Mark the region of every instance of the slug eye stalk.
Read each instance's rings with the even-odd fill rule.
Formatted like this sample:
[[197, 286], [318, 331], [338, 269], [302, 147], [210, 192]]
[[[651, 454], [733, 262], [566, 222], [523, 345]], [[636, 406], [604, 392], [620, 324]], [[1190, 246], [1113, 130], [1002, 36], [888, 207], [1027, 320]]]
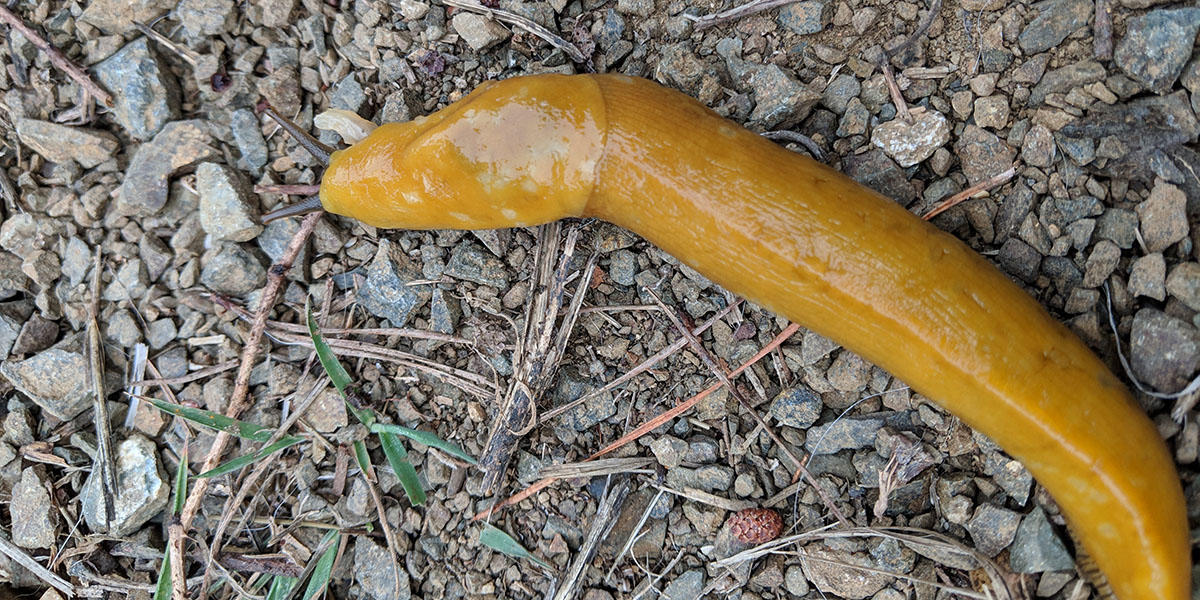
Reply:
[[[272, 106], [266, 105], [262, 111], [273, 120], [315, 158], [324, 165], [328, 166], [333, 149], [319, 141], [290, 120], [279, 113]], [[302, 215], [318, 211], [323, 209], [319, 196], [312, 196], [302, 201], [286, 206], [263, 215], [261, 219], [262, 223], [266, 224], [278, 219]]]

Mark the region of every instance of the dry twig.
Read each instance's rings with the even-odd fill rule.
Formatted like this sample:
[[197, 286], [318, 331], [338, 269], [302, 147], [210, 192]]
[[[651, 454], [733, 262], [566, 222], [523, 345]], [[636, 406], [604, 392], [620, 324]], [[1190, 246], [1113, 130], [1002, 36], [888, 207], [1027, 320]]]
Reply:
[[28, 570], [41, 580], [63, 593], [67, 597], [72, 599], [75, 595], [75, 589], [69, 582], [52, 572], [2, 535], [0, 535], [0, 552], [16, 563]]
[[446, 5], [476, 13], [482, 14], [525, 30], [565, 53], [573, 62], [581, 64], [589, 64], [589, 59], [575, 45], [537, 23], [521, 15], [500, 9], [487, 7], [475, 0], [442, 0]]
[[100, 301], [100, 292], [102, 285], [102, 271], [101, 254], [99, 246], [94, 255], [92, 288], [87, 329], [87, 347], [89, 366], [89, 376], [93, 397], [93, 421], [96, 438], [96, 456], [94, 462], [101, 488], [104, 505], [105, 529], [110, 528], [115, 516], [117, 492], [118, 488], [113, 460], [109, 416], [107, 405], [107, 396], [104, 383], [104, 354], [99, 323]]
[[685, 14], [684, 16], [693, 21], [695, 30], [702, 30], [706, 28], [748, 16], [763, 11], [793, 3], [800, 0], [754, 0], [733, 8], [699, 17], [695, 17]]
[[[256, 318], [244, 344], [240, 358], [241, 362], [235, 380], [235, 386], [225, 415], [231, 418], [237, 418], [243, 410], [249, 406], [249, 380], [266, 326], [267, 318], [282, 287], [286, 274], [324, 212], [317, 211], [306, 216], [299, 229], [288, 244], [278, 262], [272, 265], [268, 273], [268, 282], [262, 293]], [[197, 479], [185, 502], [179, 522], [170, 528], [170, 540], [172, 547], [182, 548], [183, 538], [193, 522], [211, 482], [210, 478]], [[219, 464], [231, 438], [229, 433], [222, 431], [217, 434], [201, 468], [201, 472], [211, 470]]]
[[85, 96], [82, 104], [88, 104], [88, 98], [95, 98], [108, 107], [114, 106], [111, 95], [92, 80], [89, 74], [77, 65], [25, 23], [22, 19], [10, 11], [5, 4], [0, 4], [0, 20], [9, 25], [20, 33], [44, 53], [55, 66], [66, 73], [80, 86]]
[[1015, 165], [1001, 173], [951, 196], [937, 205], [921, 218], [927, 221], [977, 194], [1002, 185], [1011, 179], [1015, 174]]

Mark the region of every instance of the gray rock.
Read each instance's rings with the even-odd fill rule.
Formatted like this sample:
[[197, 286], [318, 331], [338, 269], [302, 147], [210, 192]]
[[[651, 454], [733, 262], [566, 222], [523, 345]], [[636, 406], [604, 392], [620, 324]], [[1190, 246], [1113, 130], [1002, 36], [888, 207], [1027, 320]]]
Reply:
[[1161, 391], [1169, 393], [1178, 391], [1185, 386], [1200, 367], [1200, 332], [1190, 324], [1152, 308], [1143, 308], [1135, 314], [1130, 335], [1130, 347], [1131, 367], [1138, 378]]
[[427, 303], [433, 294], [427, 286], [410, 286], [409, 283], [420, 278], [420, 272], [401, 249], [388, 240], [382, 238], [374, 259], [366, 268], [367, 279], [358, 291], [357, 300], [360, 305], [379, 318], [387, 319], [393, 327], [402, 327], [406, 325], [414, 312]]
[[811, 590], [809, 583], [803, 572], [802, 568], [798, 566], [789, 566], [784, 574], [784, 587], [793, 597], [800, 598], [808, 597], [807, 596]]
[[842, 350], [834, 360], [826, 374], [827, 381], [837, 390], [845, 392], [856, 392], [863, 389], [868, 382], [868, 378], [871, 366], [856, 354], [847, 350]]
[[180, 117], [180, 89], [168, 66], [152, 48], [148, 38], [139, 37], [108, 58], [93, 66], [91, 70], [99, 83], [112, 93], [114, 104], [110, 113], [116, 122], [127, 130], [132, 137], [146, 141], [156, 136], [167, 123]]
[[[834, 79], [825, 89], [822, 94], [822, 104], [827, 107], [835, 113], [840, 115], [846, 112], [850, 102], [861, 93], [861, 84], [855, 76], [848, 74], [841, 74]], [[795, 4], [788, 6], [799, 6]]]
[[262, 22], [263, 26], [271, 28], [280, 28], [292, 25], [290, 18], [296, 4], [296, 0], [267, 0], [256, 3], [263, 8], [262, 15]]
[[34, 119], [18, 118], [14, 123], [17, 134], [22, 142], [51, 162], [64, 163], [73, 160], [85, 168], [92, 168], [112, 158], [119, 145], [118, 140], [108, 132], [78, 127], [73, 127]]
[[877, 125], [872, 133], [872, 144], [884, 151], [902, 167], [913, 166], [929, 157], [939, 148], [950, 140], [950, 126], [948, 120], [940, 113], [931, 109], [915, 114], [913, 123], [909, 123], [899, 118]]
[[51, 346], [58, 339], [59, 326], [57, 321], [45, 318], [40, 314], [35, 313], [30, 316], [21, 327], [20, 331], [12, 345], [11, 352], [15, 355], [27, 355], [39, 352]]
[[449, 335], [453, 334], [457, 331], [457, 327], [462, 315], [461, 307], [458, 299], [445, 290], [438, 288], [432, 289], [430, 327], [434, 331]]
[[1010, 565], [1016, 573], [1037, 573], [1051, 571], [1065, 571], [1074, 569], [1074, 562], [1064, 545], [1054, 531], [1043, 510], [1038, 506], [1024, 517], [1016, 532], [1009, 558]]
[[1173, 244], [1184, 239], [1189, 231], [1186, 209], [1187, 199], [1183, 191], [1172, 185], [1159, 181], [1154, 186], [1148, 198], [1136, 207], [1143, 237], [1148, 252], [1161, 252]]
[[918, 196], [917, 190], [909, 181], [903, 170], [881, 150], [876, 149], [843, 158], [842, 170], [847, 176], [904, 206], [911, 204]]
[[1089, 288], [1094, 288], [1100, 286], [1116, 268], [1121, 255], [1120, 248], [1114, 243], [1108, 240], [1101, 240], [1094, 247], [1086, 262], [1082, 285]]
[[828, 5], [824, 0], [806, 0], [800, 2], [789, 4], [781, 8], [776, 19], [779, 25], [799, 35], [807, 35], [822, 31], [829, 20], [830, 13], [827, 9]]
[[960, 159], [963, 172], [971, 186], [980, 183], [1000, 174], [1012, 166], [1015, 154], [1012, 148], [994, 134], [974, 125], [968, 125], [954, 148]]
[[994, 480], [1011, 498], [1017, 504], [1024, 505], [1027, 501], [1031, 492], [1033, 481], [1033, 477], [1025, 467], [1018, 461], [1010, 458], [998, 451], [989, 451], [985, 453], [983, 465], [983, 472]]
[[169, 178], [179, 170], [203, 160], [215, 154], [205, 122], [193, 120], [169, 123], [149, 142], [139, 146], [130, 163], [118, 192], [117, 207], [124, 214], [147, 216], [155, 214], [167, 203]]
[[663, 591], [661, 596], [662, 600], [694, 600], [699, 598], [704, 588], [705, 580], [704, 570], [698, 569], [692, 569], [682, 574], [671, 581]]
[[613, 48], [617, 43], [621, 41], [625, 33], [626, 27], [625, 19], [613, 8], [609, 8], [604, 13], [603, 18], [595, 23], [592, 28], [592, 33], [599, 47], [606, 52]]
[[262, 287], [266, 281], [266, 270], [258, 257], [238, 244], [227, 242], [218, 242], [201, 257], [201, 269], [200, 280], [202, 285], [216, 292], [236, 296], [244, 296]]
[[61, 274], [61, 263], [57, 255], [52, 252], [39, 249], [27, 254], [22, 261], [21, 270], [39, 287], [45, 289], [51, 287]]
[[1022, 143], [1021, 154], [1022, 160], [1032, 166], [1045, 168], [1052, 164], [1056, 154], [1056, 148], [1055, 141], [1050, 131], [1044, 125], [1038, 124], [1033, 126], [1025, 136]]
[[141, 259], [146, 269], [149, 281], [157, 281], [170, 265], [173, 258], [172, 250], [157, 236], [148, 234], [141, 237], [138, 241], [138, 255]]
[[850, 600], [862, 600], [871, 597], [893, 581], [893, 577], [876, 572], [863, 570], [857, 567], [867, 567], [873, 569], [879, 569], [868, 556], [862, 553], [835, 549], [818, 544], [804, 547], [804, 556], [812, 560], [801, 560], [802, 567], [807, 578], [819, 591]]
[[[411, 596], [409, 576], [406, 570], [395, 562], [387, 549], [364, 536], [355, 540], [353, 577], [367, 597], [377, 600], [408, 600]], [[397, 568], [399, 572], [399, 594], [396, 588]]]
[[1039, 272], [1042, 256], [1036, 249], [1018, 238], [1009, 237], [1000, 248], [997, 259], [1004, 270], [1008, 273], [1027, 283], [1035, 281]]
[[146, 338], [151, 350], [161, 350], [174, 341], [178, 333], [178, 330], [173, 320], [168, 317], [164, 317], [150, 323], [147, 327]]
[[806, 429], [814, 424], [817, 420], [823, 407], [823, 403], [819, 395], [806, 387], [794, 386], [780, 392], [773, 400], [769, 410], [770, 415], [782, 424], [799, 429]]
[[233, 0], [181, 0], [175, 10], [176, 16], [187, 32], [193, 37], [214, 36], [226, 33], [234, 22], [236, 13]]
[[499, 290], [506, 290], [508, 286], [508, 272], [503, 262], [473, 242], [463, 241], [455, 247], [447, 264], [444, 274], [455, 278], [493, 287]]
[[[292, 219], [278, 219], [266, 225], [255, 240], [260, 249], [273, 261], [277, 262], [282, 258], [289, 243], [300, 228], [300, 220]], [[288, 276], [301, 281], [307, 276], [304, 265], [308, 265], [309, 253], [309, 247], [307, 242], [297, 255]]]
[[685, 441], [673, 436], [666, 435], [655, 439], [650, 443], [650, 448], [659, 463], [668, 469], [672, 469], [678, 466], [682, 461], [688, 449], [688, 445]]
[[873, 446], [876, 434], [884, 424], [883, 419], [875, 418], [852, 418], [842, 418], [832, 423], [815, 426], [809, 429], [804, 446], [811, 454], [831, 454], [847, 449], [863, 448]]
[[633, 286], [637, 268], [637, 258], [635, 254], [625, 249], [614, 251], [610, 256], [609, 275], [613, 282], [619, 285], [628, 286]]
[[653, 0], [618, 0], [616, 10], [624, 14], [631, 14], [643, 17], [648, 17], [654, 9], [655, 5]]
[[256, 84], [256, 89], [270, 105], [284, 115], [292, 115], [298, 113], [301, 107], [300, 105], [301, 91], [299, 73], [296, 67], [278, 67], [265, 77], [259, 79]]
[[[610, 392], [604, 392], [576, 406], [559, 417], [555, 427], [568, 431], [580, 432], [589, 430], [597, 424], [616, 414], [617, 409]], [[570, 368], [560, 369], [558, 378], [549, 395], [555, 406], [561, 406], [578, 399], [596, 389], [594, 382]]]
[[1083, 273], [1077, 267], [1072, 259], [1064, 256], [1048, 256], [1043, 259], [1042, 266], [1042, 273], [1049, 277], [1059, 292], [1065, 295], [1082, 284]]
[[[839, 122], [837, 132], [838, 137], [847, 137], [865, 134], [870, 118], [870, 112], [858, 98], [851, 98]], [[937, 152], [935, 151], [934, 157], [937, 158]]]
[[695, 469], [677, 467], [667, 472], [667, 484], [678, 489], [693, 488], [709, 492], [718, 492], [728, 490], [734, 480], [734, 474], [731, 468], [718, 465], [706, 465]]
[[21, 327], [21, 320], [0, 309], [0, 360], [7, 359], [19, 334]]
[[131, 534], [166, 508], [168, 500], [169, 484], [165, 479], [154, 442], [136, 433], [118, 444], [113, 459], [117, 484], [111, 522], [107, 518], [107, 508], [99, 469], [92, 470], [81, 491], [81, 509], [85, 520], [92, 531], [120, 537]]
[[1101, 64], [1093, 61], [1080, 61], [1060, 68], [1045, 74], [1032, 90], [1029, 99], [1029, 103], [1034, 106], [1041, 105], [1049, 94], [1064, 93], [1075, 87], [1102, 80], [1106, 75], [1106, 71]]
[[463, 11], [455, 14], [451, 21], [451, 25], [461, 38], [475, 51], [485, 50], [509, 38], [510, 32], [495, 21], [484, 16]]
[[1009, 112], [1008, 96], [998, 94], [979, 98], [974, 101], [974, 117], [977, 125], [984, 128], [1001, 129], [1008, 124]]
[[50, 549], [56, 541], [57, 513], [49, 495], [46, 485], [34, 467], [27, 467], [22, 471], [20, 480], [12, 490], [9, 506], [11, 518], [11, 535], [13, 543], [26, 549]]
[[977, 507], [974, 514], [965, 526], [972, 538], [976, 550], [988, 557], [994, 557], [1012, 542], [1016, 533], [1021, 517], [1015, 512], [989, 504], [983, 504]]
[[259, 217], [259, 213], [249, 185], [240, 174], [220, 164], [205, 161], [196, 168], [196, 187], [199, 198], [199, 213], [201, 226], [215, 240], [242, 242], [254, 239], [263, 229]]
[[1133, 210], [1114, 208], [1110, 208], [1097, 219], [1094, 237], [1100, 239], [1108, 239], [1117, 244], [1120, 248], [1128, 250], [1134, 245], [1138, 223], [1138, 215]]
[[1022, 31], [1018, 38], [1018, 42], [1021, 48], [1027, 55], [1043, 52], [1058, 45], [1072, 33], [1086, 25], [1093, 12], [1093, 3], [1087, 0], [1048, 0], [1038, 4], [1039, 13]]
[[103, 325], [106, 337], [122, 348], [130, 348], [141, 339], [141, 333], [137, 323], [130, 312], [126, 310], [118, 310], [109, 317]]
[[114, 278], [104, 289], [102, 295], [104, 299], [116, 302], [125, 301], [136, 301], [144, 296], [148, 288], [149, 282], [147, 274], [140, 259], [135, 258], [127, 261], [119, 268]]
[[750, 121], [764, 128], [785, 128], [797, 124], [808, 116], [813, 108], [822, 97], [806, 85], [794, 79], [777, 65], [769, 64], [754, 69], [747, 81], [753, 91], [756, 104], [750, 116]]
[[243, 108], [233, 112], [231, 116], [230, 125], [233, 138], [241, 156], [241, 164], [248, 170], [256, 174], [260, 173], [268, 161], [268, 150], [258, 118], [252, 110]]
[[1114, 58], [1116, 64], [1133, 79], [1140, 82], [1151, 90], [1161, 94], [1169, 92], [1191, 55], [1193, 43], [1200, 28], [1200, 8], [1191, 7], [1172, 10], [1160, 9], [1129, 19], [1126, 23], [1126, 34], [1115, 47]]
[[122, 34], [134, 30], [136, 23], [148, 23], [161, 16], [173, 8], [176, 0], [94, 0], [88, 3], [80, 16], [80, 20], [95, 26], [110, 34]]
[[1200, 263], [1194, 262], [1186, 262], [1175, 266], [1166, 280], [1165, 291], [1193, 310], [1200, 311]]
[[330, 104], [332, 108], [346, 110], [360, 114], [366, 106], [367, 100], [364, 89], [352, 72], [335, 84], [330, 97]]
[[1132, 264], [1127, 287], [1130, 294], [1136, 297], [1143, 296], [1160, 301], [1164, 300], [1166, 295], [1166, 288], [1164, 283], [1166, 278], [1166, 265], [1164, 257], [1161, 253], [1154, 253], [1139, 258]]
[[59, 349], [49, 349], [18, 363], [8, 362], [0, 363], [0, 375], [9, 381], [16, 389], [29, 398], [47, 413], [62, 421], [71, 420], [91, 406], [91, 392], [87, 382], [87, 360], [80, 354]]
[[23, 408], [13, 410], [6, 415], [3, 422], [4, 428], [3, 435], [3, 439], [18, 447], [34, 443], [36, 441], [33, 429], [31, 425], [28, 411]]

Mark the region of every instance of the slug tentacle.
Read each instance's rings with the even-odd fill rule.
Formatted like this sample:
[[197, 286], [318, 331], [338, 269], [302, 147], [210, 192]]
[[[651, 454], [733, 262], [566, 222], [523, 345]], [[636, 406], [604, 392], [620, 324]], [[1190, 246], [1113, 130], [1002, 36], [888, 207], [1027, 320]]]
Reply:
[[569, 216], [597, 217], [630, 229], [724, 287], [825, 336], [887, 370], [989, 437], [1019, 460], [1055, 498], [1077, 538], [1120, 600], [1189, 600], [1191, 577], [1187, 519], [1180, 480], [1158, 431], [1122, 385], [1093, 353], [1024, 291], [959, 240], [912, 215], [902, 207], [821, 164], [788, 151], [724, 119], [687, 96], [640, 78], [601, 76], [529, 76], [486, 85], [449, 108], [411, 123], [383, 125], [359, 143], [333, 154], [319, 196], [325, 209], [381, 227], [474, 229], [532, 225]]
[[278, 124], [315, 158], [323, 164], [328, 165], [332, 154], [334, 150], [321, 142], [299, 127], [293, 122], [279, 113], [272, 107], [267, 104], [262, 111]]
[[312, 196], [302, 201], [291, 204], [267, 213], [261, 217], [261, 223], [266, 224], [278, 219], [283, 218], [302, 215], [318, 211], [324, 209], [319, 196]]

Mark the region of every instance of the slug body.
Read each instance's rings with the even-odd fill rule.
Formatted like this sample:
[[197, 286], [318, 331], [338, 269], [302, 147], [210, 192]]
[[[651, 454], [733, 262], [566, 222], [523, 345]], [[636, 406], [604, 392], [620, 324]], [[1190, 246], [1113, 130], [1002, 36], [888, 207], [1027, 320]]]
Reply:
[[1089, 349], [1020, 288], [956, 238], [912, 216], [900, 206], [819, 163], [790, 152], [722, 118], [685, 95], [642, 79], [604, 75], [527, 77], [489, 83], [444, 110], [408, 123], [382, 125], [360, 143], [334, 153], [319, 194], [325, 209], [380, 227], [478, 229], [534, 225], [566, 217], [597, 217], [632, 230], [730, 290], [834, 340], [890, 372], [989, 437], [1022, 462], [1056, 499], [1076, 536], [1120, 600], [1189, 600], [1190, 550], [1181, 483], [1161, 437], [1122, 384]]

